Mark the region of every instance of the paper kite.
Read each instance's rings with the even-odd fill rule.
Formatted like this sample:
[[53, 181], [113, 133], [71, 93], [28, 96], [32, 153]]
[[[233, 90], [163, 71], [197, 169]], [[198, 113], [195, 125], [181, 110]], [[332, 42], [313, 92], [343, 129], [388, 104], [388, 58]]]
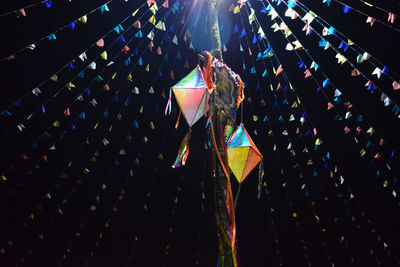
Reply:
[[189, 126], [190, 127], [200, 119], [208, 110], [208, 102], [210, 94], [209, 95], [208, 89], [201, 70], [199, 65], [196, 68], [180, 81], [176, 85], [172, 86], [172, 89], [179, 106]]
[[262, 156], [249, 135], [242, 123], [233, 134], [228, 143], [227, 149], [228, 157], [228, 164], [239, 183], [242, 183], [247, 176], [261, 160]]

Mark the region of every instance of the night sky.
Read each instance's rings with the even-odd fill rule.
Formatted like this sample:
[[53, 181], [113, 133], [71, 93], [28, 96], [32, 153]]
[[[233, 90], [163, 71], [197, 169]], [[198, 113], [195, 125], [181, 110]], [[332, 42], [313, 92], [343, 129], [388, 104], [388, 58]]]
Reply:
[[[171, 114], [164, 114], [171, 87], [198, 65], [197, 53], [210, 48], [206, 17], [207, 0], [186, 1], [182, 0], [157, 1], [158, 10], [141, 0], [81, 1], [76, 0], [30, 1], [3, 1], [0, 10], [1, 35], [0, 64], [0, 266], [218, 266], [218, 247], [214, 211], [214, 193], [204, 117], [193, 126], [188, 161], [185, 167], [171, 168], [188, 127], [183, 117], [177, 125], [179, 107], [173, 96]], [[315, 266], [319, 267], [374, 266], [400, 266], [400, 122], [400, 76], [400, 1], [356, 0], [249, 0], [241, 5], [240, 1], [222, 0], [219, 16], [224, 62], [246, 82], [243, 123], [264, 158], [262, 189], [258, 192], [258, 166], [242, 183], [236, 209], [237, 238], [239, 266]], [[304, 18], [311, 10], [318, 16], [306, 27]], [[287, 12], [289, 5], [299, 16], [293, 20]], [[234, 197], [239, 185], [231, 175]], [[396, 17], [393, 23], [387, 19], [390, 11]], [[24, 7], [25, 15], [14, 11]], [[285, 37], [286, 26], [292, 32]], [[340, 64], [341, 55], [348, 60]], [[369, 16], [375, 22], [365, 23]]]

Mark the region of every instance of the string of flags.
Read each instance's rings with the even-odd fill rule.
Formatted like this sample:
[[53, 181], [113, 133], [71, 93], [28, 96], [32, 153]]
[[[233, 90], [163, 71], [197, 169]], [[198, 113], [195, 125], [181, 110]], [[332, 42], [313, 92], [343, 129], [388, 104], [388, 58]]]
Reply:
[[[120, 23], [114, 28], [110, 30], [105, 34], [96, 42], [92, 44], [80, 54], [66, 64], [46, 80], [43, 81], [39, 84], [30, 92], [21, 97], [12, 104], [11, 104], [0, 113], [3, 117], [12, 117], [18, 110], [18, 109], [25, 100], [33, 95], [37, 97], [45, 93], [40, 88], [46, 84], [53, 82], [57, 84], [60, 73], [66, 70], [70, 71], [75, 69], [75, 65], [77, 61], [85, 62], [88, 59], [87, 54], [91, 49], [95, 50], [99, 47], [104, 47], [105, 44], [104, 39], [113, 33], [115, 28], [119, 29], [123, 28]], [[85, 73], [85, 69], [96, 70], [96, 62], [93, 61], [87, 66], [80, 71], [78, 75], [79, 78], [84, 78]], [[108, 49], [116, 42], [121, 43], [125, 43], [126, 41], [124, 37], [124, 33], [120, 33], [118, 37], [111, 42]], [[107, 51], [103, 51], [100, 55], [103, 60], [107, 60]], [[66, 86], [70, 90], [74, 85], [67, 82]], [[33, 114], [28, 115], [21, 115], [29, 118]], [[137, 19], [140, 19], [146, 13], [144, 13]], [[130, 15], [124, 19], [124, 21], [130, 18]], [[57, 95], [62, 90], [60, 90], [54, 95]], [[108, 64], [114, 64], [111, 60]], [[11, 109], [14, 107], [15, 111]], [[140, 8], [136, 10], [137, 12]], [[127, 31], [131, 28], [129, 27]]]
[[4, 17], [13, 14], [18, 18], [22, 16], [25, 17], [27, 16], [26, 11], [27, 10], [41, 5], [48, 9], [51, 8], [51, 7], [53, 4], [51, 0], [43, 0], [45, 1], [40, 1], [36, 3], [31, 4], [11, 11], [0, 14], [0, 17]]
[[[246, 36], [247, 39], [247, 37], [244, 31], [243, 29], [241, 36], [241, 38], [245, 36]], [[350, 194], [350, 199], [354, 199], [354, 195], [352, 194]], [[384, 248], [387, 248], [387, 244], [385, 242]], [[316, 142], [316, 143], [320, 144], [322, 142], [320, 141]], [[249, 49], [250, 57], [251, 55], [251, 50]], [[316, 64], [314, 60], [313, 63], [314, 66]], [[282, 133], [286, 135], [286, 131], [285, 131]], [[250, 17], [252, 16], [250, 12], [250, 14], [249, 18]], [[243, 51], [242, 47], [241, 46], [241, 51]], [[280, 65], [280, 69], [281, 67], [283, 65]], [[276, 73], [278, 72], [273, 71]], [[251, 20], [254, 21], [254, 19]], [[250, 43], [249, 40], [248, 43]], [[252, 70], [254, 68], [253, 66]], [[329, 155], [329, 154], [330, 153], [326, 154]], [[340, 179], [343, 180], [343, 178]], [[343, 181], [340, 182], [343, 183]], [[349, 188], [346, 189], [349, 190]], [[250, 18], [249, 21], [250, 23]], [[318, 69], [318, 64], [317, 67]], [[292, 92], [294, 91], [289, 91]], [[374, 232], [375, 234], [375, 229]], [[287, 30], [286, 32], [288, 32]], [[254, 41], [253, 43], [255, 43]], [[354, 222], [356, 222], [355, 220]]]
[[[106, 12], [109, 12], [109, 9], [107, 5], [108, 4], [115, 0], [110, 0], [102, 5], [92, 10], [86, 14], [68, 23], [56, 30], [40, 38], [33, 43], [29, 44], [22, 48], [17, 50], [7, 57], [0, 59], [0, 63], [7, 61], [12, 61], [18, 59], [18, 54], [19, 54], [26, 50], [35, 50], [38, 45], [42, 42], [46, 40], [55, 40], [57, 39], [56, 35], [62, 31], [67, 29], [74, 30], [78, 23], [86, 24], [88, 20], [88, 16], [92, 14], [98, 10], [102, 15]], [[25, 9], [20, 9], [16, 11], [17, 17], [22, 16], [26, 17]], [[45, 4], [50, 4], [49, 9], [52, 3], [50, 0], [49, 0], [47, 1], [43, 1]]]
[[[287, 130], [284, 130], [281, 134], [288, 137], [289, 145], [286, 149], [292, 151], [291, 156], [296, 158], [297, 156], [292, 148], [292, 141], [294, 145], [294, 143], [289, 136]], [[296, 212], [293, 212], [292, 216], [293, 218], [297, 218], [298, 216]], [[282, 117], [283, 114], [281, 110], [278, 114], [282, 114], [280, 116]], [[301, 170], [301, 169], [301, 167], [296, 164], [297, 168]], [[302, 189], [303, 189], [307, 188], [304, 186], [307, 184], [303, 184]], [[274, 151], [276, 145], [274, 140], [274, 142]], [[304, 173], [302, 170], [299, 176], [303, 175], [301, 173]], [[277, 99], [276, 93], [275, 95], [274, 93], [275, 99]], [[308, 192], [307, 191], [306, 196], [309, 196]], [[314, 173], [315, 175], [316, 171], [314, 168]], [[279, 106], [278, 104], [278, 109], [280, 110]], [[302, 248], [306, 248], [304, 247], [307, 245], [303, 244], [305, 246]], [[318, 217], [316, 214], [315, 216], [318, 218]], [[305, 149], [307, 149], [308, 150], [306, 146]], [[301, 161], [297, 161], [295, 162], [299, 162]], [[308, 163], [306, 166], [309, 165]], [[274, 91], [272, 90], [271, 90], [272, 92]], [[285, 127], [286, 129], [288, 128], [286, 127]], [[290, 208], [293, 209], [293, 207]], [[320, 143], [319, 141], [318, 144]], [[303, 242], [304, 244], [304, 241], [302, 241]], [[291, 203], [290, 205], [292, 205]], [[315, 212], [314, 213], [315, 215]]]
[[[36, 108], [36, 110], [28, 116], [26, 118], [24, 121], [19, 123], [18, 129], [21, 131], [26, 129], [25, 124], [32, 119], [33, 115], [38, 113], [39, 114], [44, 113], [44, 108], [49, 102], [54, 101], [56, 96], [60, 94], [60, 92], [68, 90], [69, 92], [75, 87], [74, 80], [80, 80], [80, 78], [83, 78], [81, 74], [87, 69], [96, 70], [96, 60], [101, 58], [105, 61], [104, 54], [105, 51], [93, 59], [95, 60], [88, 65], [75, 77], [64, 86], [56, 92], [54, 96], [49, 98], [42, 104], [41, 108]], [[86, 94], [90, 95], [90, 86], [94, 83], [105, 83], [103, 90], [109, 91], [109, 85], [104, 80], [100, 74], [105, 71], [108, 67], [112, 65], [115, 59], [121, 54], [127, 54], [127, 49], [130, 42], [134, 42], [132, 38], [128, 43], [128, 45], [125, 45], [122, 50], [113, 57], [105, 67], [101, 69], [99, 75], [97, 75], [77, 97], [74, 102], [82, 101], [82, 94], [86, 93]], [[124, 35], [122, 35], [109, 44], [111, 48], [114, 44], [121, 45], [118, 41]], [[64, 113], [68, 116], [72, 103], [65, 109]], [[126, 67], [130, 62], [130, 57], [125, 60]], [[55, 80], [49, 79], [53, 82], [58, 82], [58, 75]], [[114, 80], [116, 73], [119, 71], [117, 70], [112, 78]], [[126, 43], [125, 38], [122, 44]], [[128, 31], [131, 27], [128, 27], [127, 30]], [[96, 101], [93, 97], [92, 101]], [[97, 104], [91, 103], [95, 106]], [[20, 129], [22, 126], [23, 124], [23, 129]], [[41, 90], [37, 88], [37, 90]]]
[[[18, 262], [24, 263], [39, 253], [35, 249], [40, 244], [45, 245], [54, 230], [51, 226], [72, 216], [79, 194], [85, 194], [84, 185], [94, 187], [83, 204], [82, 214], [62, 249], [58, 265], [70, 263], [82, 253], [85, 265], [95, 264], [94, 258], [105, 258], [101, 252], [108, 238], [118, 232], [118, 218], [122, 211], [130, 209], [128, 200], [141, 185], [143, 190], [133, 211], [136, 215], [128, 219], [134, 226], [129, 230], [127, 256], [123, 261], [132, 264], [141, 257], [140, 248], [144, 245], [146, 222], [150, 219], [150, 212], [157, 212], [154, 207], [156, 184], [160, 181], [163, 169], [172, 155], [165, 144], [178, 133], [180, 116], [166, 94], [166, 89], [179, 78], [185, 76], [190, 67], [189, 60], [196, 51], [186, 27], [187, 12], [195, 1], [189, 3], [148, 0], [132, 13], [133, 22], [120, 23], [109, 31], [118, 37], [113, 41], [104, 36], [92, 45], [97, 51], [94, 59], [83, 52], [42, 84], [36, 87], [2, 112], [2, 119], [13, 120], [20, 117], [10, 129], [6, 129], [1, 142], [11, 141], [17, 135], [23, 138], [34, 128], [33, 124], [41, 121], [46, 124], [34, 140], [0, 173], [0, 184], [5, 193], [0, 202], [3, 207], [21, 195], [28, 182], [43, 175], [69, 140], [78, 140], [74, 149], [67, 153], [54, 178], [48, 177], [49, 185], [39, 203], [27, 211], [5, 242], [0, 244], [0, 253], [9, 255], [18, 250]], [[397, 151], [348, 98], [345, 88], [338, 89], [334, 77], [326, 74], [321, 58], [313, 57], [311, 48], [301, 42], [297, 33], [285, 23], [289, 18], [304, 25], [305, 38], [318, 37], [317, 44], [323, 49], [334, 51], [337, 64], [349, 64], [352, 68], [351, 77], [362, 76], [368, 90], [387, 108], [398, 118], [400, 110], [393, 100], [390, 87], [380, 85], [390, 79], [394, 90], [398, 90], [394, 72], [300, 2], [293, 0], [250, 1], [240, 0], [229, 5], [229, 11], [236, 15], [237, 23], [233, 28], [232, 39], [237, 37], [246, 84], [246, 100], [243, 104], [249, 121], [242, 135], [250, 137], [246, 149], [266, 156], [272, 161], [259, 170], [258, 197], [265, 207], [266, 228], [270, 229], [274, 257], [280, 266], [291, 265], [290, 253], [285, 251], [286, 233], [282, 230], [289, 226], [294, 249], [302, 252], [306, 266], [318, 265], [322, 259], [331, 266], [340, 266], [341, 262], [359, 264], [369, 260], [378, 266], [390, 262], [398, 264], [399, 260], [393, 252], [393, 247], [380, 223], [366, 208], [350, 179], [337, 163], [338, 155], [333, 155], [303, 103], [302, 85], [289, 78], [289, 69], [298, 69], [308, 86], [311, 81], [317, 88], [308, 90], [322, 99], [320, 103], [333, 127], [343, 129], [343, 135], [358, 147], [360, 158], [376, 173], [377, 183], [392, 200], [394, 208], [399, 202], [396, 163], [399, 158]], [[182, 169], [175, 169], [177, 187], [167, 205], [169, 222], [165, 226], [166, 235], [160, 241], [164, 260], [175, 253], [173, 236], [179, 231], [177, 221], [184, 196], [183, 175]], [[297, 57], [298, 63], [292, 67], [274, 50], [270, 41], [270, 32], [280, 32], [287, 55]], [[202, 178], [200, 185], [200, 210], [204, 221], [207, 201]], [[192, 257], [195, 264], [203, 264], [202, 250], [197, 247]], [[54, 98], [64, 101], [64, 106], [51, 116]], [[230, 164], [239, 182], [243, 181], [243, 171]], [[200, 242], [206, 229], [199, 223], [196, 242]], [[147, 87], [142, 87], [141, 75], [152, 76]], [[371, 73], [355, 67], [362, 63], [372, 68]], [[34, 112], [17, 109], [21, 105], [34, 107]], [[253, 150], [250, 136], [262, 146]], [[82, 252], [78, 250], [85, 237], [88, 245]], [[222, 52], [230, 53], [233, 48], [224, 43]], [[358, 247], [357, 237], [365, 239], [365, 245]], [[150, 179], [142, 179], [140, 173], [149, 172]], [[100, 13], [110, 12], [107, 6], [101, 6]], [[353, 8], [347, 5], [344, 9], [345, 14], [352, 12]], [[321, 254], [315, 255], [314, 246], [319, 246]], [[110, 50], [113, 44], [118, 46], [117, 53]], [[264, 22], [264, 17], [270, 18], [272, 26]], [[278, 8], [282, 3], [287, 7], [286, 12]], [[47, 92], [45, 83], [54, 88]], [[22, 242], [26, 236], [33, 236], [26, 242]], [[234, 139], [229, 149], [236, 148]], [[329, 5], [334, 0], [322, 0]], [[163, 113], [173, 115], [164, 118]], [[72, 74], [62, 72], [74, 70]]]
[[[353, 110], [346, 112], [346, 116], [344, 116], [346, 120], [353, 120], [356, 129], [358, 133], [358, 137], [357, 135], [354, 136], [356, 143], [359, 143], [360, 134], [363, 134], [362, 129], [368, 129], [365, 134], [368, 138], [368, 142], [366, 143], [366, 147], [360, 146], [360, 153], [361, 157], [366, 155], [365, 149], [372, 146], [378, 147], [383, 145], [383, 138], [376, 131], [356, 109], [350, 104], [345, 104], [351, 102], [344, 97], [338, 89], [334, 89], [334, 95], [335, 99], [331, 102], [328, 102], [328, 110], [335, 106], [331, 103], [343, 104], [349, 111], [350, 107]], [[323, 76], [325, 76], [325, 79], [323, 83], [323, 88], [329, 85], [335, 88], [334, 84], [330, 80], [322, 71]], [[384, 160], [380, 155], [385, 153], [374, 152], [373, 157], [376, 159]], [[394, 151], [390, 144], [387, 144], [392, 153], [386, 160], [390, 160], [393, 156]], [[347, 135], [350, 131], [349, 126], [345, 126], [345, 132]], [[386, 167], [384, 169], [388, 168], [389, 172], [391, 168], [390, 164], [386, 163]], [[343, 115], [337, 115], [338, 117], [334, 119], [341, 120], [342, 117], [343, 119]], [[320, 91], [322, 91], [325, 97], [329, 98], [322, 89], [318, 86]], [[377, 136], [377, 141], [373, 141], [376, 139], [371, 136], [373, 135]], [[365, 126], [359, 124], [363, 121]], [[307, 53], [311, 60], [313, 60], [311, 56]], [[300, 56], [296, 53], [299, 57], [300, 60], [302, 60]], [[313, 78], [318, 84], [314, 77]], [[379, 170], [376, 171], [379, 173]], [[375, 143], [375, 145], [372, 144]]]
[[358, 1], [363, 3], [366, 6], [372, 8], [376, 7], [375, 8], [386, 13], [387, 17], [387, 24], [386, 22], [379, 19], [377, 19], [369, 15], [362, 11], [343, 3], [343, 2], [336, 0], [323, 0], [322, 3], [326, 3], [328, 7], [330, 6], [332, 1], [339, 4], [344, 7], [343, 8], [343, 13], [346, 14], [352, 11], [352, 10], [363, 16], [367, 17], [366, 22], [367, 23], [369, 23], [371, 27], [373, 26], [375, 22], [377, 22], [385, 26], [398, 32], [400, 32], [400, 29], [396, 28], [389, 24], [394, 24], [395, 21], [398, 16], [398, 15], [392, 12], [382, 8], [374, 5], [365, 1], [359, 0]]
[[[109, 142], [105, 137], [102, 142], [102, 145], [106, 146], [110, 143]], [[140, 92], [139, 91], [136, 86], [135, 88], [131, 93], [132, 95], [132, 93], [136, 94]], [[90, 170], [85, 168], [83, 171], [85, 173], [89, 173], [90, 171]], [[154, 129], [154, 125], [151, 121], [150, 126], [153, 130]], [[151, 94], [154, 93], [154, 90], [149, 90], [150, 95]], [[98, 122], [97, 122], [94, 128], [95, 129], [99, 126]], [[93, 160], [93, 158], [89, 161], [93, 162], [97, 162]], [[109, 131], [111, 131], [112, 127], [113, 126], [110, 126]], [[127, 80], [129, 80], [130, 75], [129, 73]], [[115, 96], [115, 97], [113, 100], [116, 98], [118, 99], [118, 96]], [[71, 162], [68, 165], [69, 168], [72, 161], [70, 161]], [[142, 107], [139, 112], [144, 108]], [[65, 112], [65, 113], [70, 114], [69, 112]], [[120, 120], [120, 117], [117, 118]], [[136, 128], [136, 124], [134, 124], [135, 126]], [[62, 175], [59, 177], [63, 176], [65, 175]], [[103, 113], [106, 114], [106, 112]], [[124, 102], [127, 103], [129, 102]], [[113, 102], [112, 100], [111, 102]], [[58, 123], [57, 125], [59, 125]], [[88, 140], [87, 138], [86, 140]], [[42, 234], [41, 236], [43, 236]]]

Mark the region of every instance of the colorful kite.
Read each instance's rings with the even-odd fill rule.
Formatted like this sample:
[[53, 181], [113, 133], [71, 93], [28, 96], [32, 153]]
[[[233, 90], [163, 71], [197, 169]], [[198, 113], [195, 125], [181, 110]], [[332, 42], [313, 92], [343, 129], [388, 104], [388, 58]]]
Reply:
[[208, 102], [210, 94], [209, 95], [208, 89], [201, 70], [199, 65], [196, 68], [180, 81], [176, 85], [172, 86], [172, 89], [179, 106], [190, 128], [194, 124], [207, 112], [209, 107]]
[[240, 124], [232, 136], [228, 143], [227, 149], [228, 157], [228, 164], [239, 183], [242, 183], [247, 176], [261, 160], [262, 156], [248, 133], [245, 129], [243, 124]]

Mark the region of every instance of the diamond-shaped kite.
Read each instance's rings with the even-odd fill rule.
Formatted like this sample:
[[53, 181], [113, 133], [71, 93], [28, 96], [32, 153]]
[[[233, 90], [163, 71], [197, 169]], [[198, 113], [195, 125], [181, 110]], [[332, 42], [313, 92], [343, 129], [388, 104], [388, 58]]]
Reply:
[[189, 126], [190, 127], [200, 119], [208, 110], [208, 106], [209, 94], [203, 75], [199, 65], [194, 70], [172, 87], [175, 97], [182, 112]]
[[262, 156], [249, 135], [242, 123], [233, 134], [228, 143], [227, 151], [228, 155], [228, 164], [239, 183], [241, 183], [254, 168], [261, 160]]

